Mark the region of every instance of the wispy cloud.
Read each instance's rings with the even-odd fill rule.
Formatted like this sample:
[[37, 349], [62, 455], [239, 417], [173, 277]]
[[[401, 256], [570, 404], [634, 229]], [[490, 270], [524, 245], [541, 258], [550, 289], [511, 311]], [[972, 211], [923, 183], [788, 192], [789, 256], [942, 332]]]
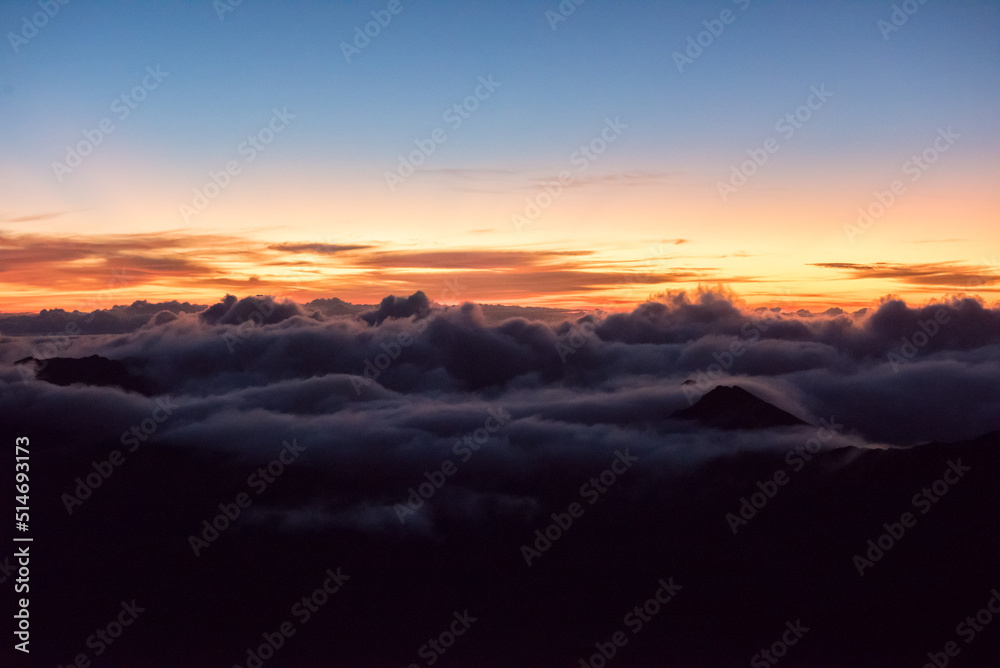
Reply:
[[373, 247], [372, 245], [360, 244], [338, 244], [316, 243], [284, 243], [270, 245], [269, 248], [275, 250], [284, 252], [297, 253], [326, 254], [326, 255], [358, 250], [368, 249]]
[[374, 266], [398, 268], [455, 268], [478, 269], [511, 269], [523, 267], [532, 267], [565, 259], [591, 255], [593, 251], [558, 251], [480, 250], [471, 249], [465, 250], [430, 251], [385, 251], [370, 254], [357, 262], [357, 266]]
[[17, 216], [12, 216], [0, 215], [0, 222], [9, 223], [30, 222], [34, 222], [56, 218], [66, 213], [70, 213], [70, 211], [62, 211], [58, 212], [52, 212], [29, 215]]
[[[417, 171], [414, 176], [450, 181], [463, 190], [479, 192], [508, 192], [512, 190], [532, 190], [541, 188], [552, 181], [562, 170], [567, 169], [567, 165], [556, 165], [549, 168], [540, 169], [536, 168], [510, 169], [496, 168], [457, 168], [423, 169]], [[669, 171], [631, 170], [618, 172], [579, 174], [574, 170], [570, 170], [574, 177], [562, 185], [567, 188], [582, 188], [607, 185], [614, 186], [638, 186], [669, 183], [675, 180], [684, 173], [680, 171]]]
[[890, 279], [913, 285], [945, 287], [960, 287], [993, 285], [1000, 282], [1000, 274], [995, 273], [991, 267], [965, 264], [955, 261], [914, 264], [888, 263], [883, 262], [867, 264], [845, 263], [811, 263], [810, 266], [840, 270], [849, 274], [852, 279]]

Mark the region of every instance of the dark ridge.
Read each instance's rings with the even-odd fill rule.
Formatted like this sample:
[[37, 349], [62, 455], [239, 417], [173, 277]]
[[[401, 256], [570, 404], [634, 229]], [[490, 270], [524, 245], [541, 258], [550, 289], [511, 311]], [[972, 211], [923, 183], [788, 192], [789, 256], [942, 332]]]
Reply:
[[707, 393], [692, 406], [675, 412], [671, 417], [679, 419], [696, 420], [704, 426], [727, 430], [746, 429], [756, 429], [783, 426], [799, 426], [808, 424], [800, 419], [770, 404], [738, 386], [719, 386]]
[[41, 359], [30, 357], [19, 360], [14, 364], [33, 364], [36, 370], [36, 379], [61, 386], [66, 386], [78, 383], [95, 386], [112, 386], [144, 394], [149, 394], [149, 387], [145, 380], [131, 373], [122, 361], [107, 358], [96, 355], [82, 358], [55, 358]]
[[[281, 650], [279, 666], [406, 666], [454, 610], [468, 610], [480, 620], [449, 652], [445, 666], [578, 666], [623, 627], [623, 615], [654, 595], [659, 580], [674, 577], [683, 588], [620, 652], [614, 665], [674, 668], [746, 666], [748, 658], [781, 637], [786, 623], [800, 621], [811, 630], [779, 666], [882, 668], [924, 665], [926, 656], [958, 637], [954, 626], [992, 600], [1000, 542], [1000, 485], [1000, 433], [963, 442], [884, 450], [845, 448], [820, 452], [808, 461], [772, 451], [742, 452], [683, 475], [642, 460], [528, 568], [517, 548], [533, 542], [538, 518], [502, 519], [484, 525], [456, 526], [445, 541], [415, 533], [365, 532], [337, 525], [292, 532], [276, 523], [239, 521], [196, 559], [187, 541], [200, 520], [230, 498], [220, 491], [245, 489], [247, 464], [208, 449], [154, 447], [142, 450], [70, 518], [64, 507], [65, 483], [107, 457], [108, 444], [69, 444], [33, 455], [46, 473], [38, 482], [39, 510], [52, 519], [45, 536], [61, 549], [40, 552], [31, 563], [47, 576], [38, 582], [37, 628], [69, 630], [38, 647], [50, 666], [82, 650], [81, 640], [108, 622], [108, 613], [92, 603], [111, 592], [137, 599], [156, 623], [136, 624], [113, 650], [121, 665], [246, 665], [247, 645], [275, 629], [299, 595], [314, 590], [326, 569], [342, 566], [352, 579]], [[317, 502], [317, 490], [336, 488], [344, 503], [392, 496], [399, 484], [391, 475], [358, 476], [303, 458], [266, 492], [270, 508], [292, 510]], [[967, 666], [998, 666], [1000, 637], [990, 625], [961, 650]], [[548, 512], [565, 510], [567, 498], [543, 490], [575, 487], [575, 474], [555, 474], [532, 480]], [[121, 559], [109, 570], [108, 553], [150, 555], [142, 559]], [[190, 604], [199, 591], [213, 593], [206, 605]], [[644, 484], [642, 476], [652, 474], [669, 484]], [[786, 473], [785, 484], [772, 483], [776, 470]], [[249, 606], [247, 591], [262, 591]], [[135, 530], [145, 521], [157, 530]], [[903, 513], [915, 520], [902, 528]]]

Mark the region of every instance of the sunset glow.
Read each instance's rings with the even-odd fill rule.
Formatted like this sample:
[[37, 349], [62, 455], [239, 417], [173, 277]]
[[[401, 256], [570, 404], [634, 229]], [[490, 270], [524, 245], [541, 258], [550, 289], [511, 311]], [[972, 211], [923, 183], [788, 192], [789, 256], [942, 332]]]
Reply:
[[[249, 5], [218, 17], [210, 6], [66, 8], [4, 63], [5, 148], [0, 163], [0, 290], [3, 312], [105, 307], [134, 298], [212, 303], [225, 294], [271, 294], [301, 300], [332, 296], [363, 303], [421, 290], [442, 304], [469, 301], [623, 309], [663, 292], [723, 286], [750, 303], [812, 309], [861, 308], [890, 293], [918, 303], [965, 291], [995, 302], [998, 289], [1000, 133], [994, 119], [1000, 98], [996, 6], [930, 6], [885, 39], [877, 25], [887, 7], [757, 7], [736, 3], [736, 20], [689, 64], [674, 57], [703, 24], [700, 9], [587, 7], [554, 28], [533, 9], [430, 9], [409, 6], [357, 55], [341, 46], [370, 13], [359, 7], [301, 9], [293, 13]], [[298, 49], [317, 50], [310, 60], [253, 46], [293, 31]], [[142, 30], [163, 24], [147, 43], [105, 39], [112, 29]], [[806, 51], [796, 51], [796, 33], [815, 23], [825, 24]], [[628, 30], [627, 50], [615, 50], [604, 35]], [[843, 56], [834, 63], [814, 56], [834, 47]], [[6, 6], [5, 25], [20, 19], [16, 4]], [[181, 35], [196, 46], [187, 51], [171, 46]], [[420, 74], [443, 61], [443, 77]], [[526, 51], [503, 48], [514, 41], [530, 45]]]

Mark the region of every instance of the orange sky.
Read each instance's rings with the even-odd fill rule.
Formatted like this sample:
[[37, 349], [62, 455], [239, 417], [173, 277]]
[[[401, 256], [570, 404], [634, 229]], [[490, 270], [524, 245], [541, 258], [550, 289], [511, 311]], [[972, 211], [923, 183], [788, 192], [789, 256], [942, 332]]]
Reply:
[[[21, 312], [52, 308], [91, 310], [137, 300], [213, 303], [225, 295], [273, 294], [302, 302], [330, 296], [357, 303], [375, 303], [388, 294], [407, 295], [419, 289], [443, 304], [464, 301], [611, 309], [628, 308], [658, 292], [724, 285], [752, 305], [774, 305], [817, 310], [866, 307], [890, 292], [916, 304], [958, 292], [979, 294], [992, 304], [1000, 290], [996, 196], [982, 181], [929, 179], [903, 196], [865, 229], [858, 227], [858, 207], [870, 207], [873, 198], [845, 198], [840, 192], [857, 190], [836, 180], [790, 192], [746, 191], [735, 201], [722, 202], [712, 187], [689, 176], [651, 172], [603, 173], [572, 181], [550, 201], [539, 197], [546, 179], [530, 174], [433, 173], [415, 178], [414, 187], [388, 196], [382, 184], [359, 182], [324, 186], [316, 175], [293, 181], [246, 178], [186, 222], [179, 216], [177, 196], [149, 183], [162, 169], [152, 166], [118, 172], [113, 187], [92, 178], [85, 183], [99, 193], [73, 210], [45, 184], [18, 176], [13, 166], [0, 167], [0, 176], [11, 176], [17, 213], [0, 216], [0, 312]], [[531, 211], [531, 201], [548, 205]]]
[[[963, 224], [942, 228], [942, 204], [932, 196], [899, 204], [852, 239], [843, 226], [855, 223], [848, 204], [838, 206], [831, 194], [823, 205], [816, 198], [788, 199], [780, 209], [774, 198], [760, 196], [737, 207], [722, 207], [708, 199], [662, 189], [668, 179], [649, 177], [649, 183], [594, 183], [566, 190], [552, 205], [519, 231], [510, 220], [529, 193], [468, 193], [451, 198], [423, 193], [392, 199], [359, 191], [335, 208], [327, 194], [310, 207], [298, 190], [266, 193], [216, 203], [197, 216], [198, 224], [187, 228], [143, 212], [141, 203], [123, 198], [112, 208], [11, 215], [0, 221], [0, 311], [35, 311], [45, 308], [92, 310], [137, 300], [213, 303], [225, 295], [273, 294], [302, 302], [330, 296], [357, 303], [375, 303], [388, 294], [406, 295], [421, 289], [433, 300], [449, 304], [464, 301], [611, 309], [628, 308], [658, 292], [724, 285], [750, 304], [819, 310], [867, 306], [890, 292], [916, 304], [957, 292], [980, 294], [992, 304], [1000, 290], [1000, 273], [993, 241], [991, 201], [969, 197], [963, 209], [951, 197], [943, 207], [963, 216]], [[973, 229], [981, 231], [980, 239], [956, 236]], [[299, 202], [284, 210], [273, 201]]]

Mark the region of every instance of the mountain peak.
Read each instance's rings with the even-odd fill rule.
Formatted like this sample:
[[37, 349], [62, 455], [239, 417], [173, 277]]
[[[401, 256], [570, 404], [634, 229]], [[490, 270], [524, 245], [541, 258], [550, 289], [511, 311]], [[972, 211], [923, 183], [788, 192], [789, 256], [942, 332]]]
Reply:
[[678, 419], [696, 420], [703, 425], [720, 429], [755, 429], [782, 426], [796, 426], [809, 424], [797, 417], [765, 401], [740, 386], [718, 386], [704, 395], [693, 405], [675, 412], [671, 417]]

